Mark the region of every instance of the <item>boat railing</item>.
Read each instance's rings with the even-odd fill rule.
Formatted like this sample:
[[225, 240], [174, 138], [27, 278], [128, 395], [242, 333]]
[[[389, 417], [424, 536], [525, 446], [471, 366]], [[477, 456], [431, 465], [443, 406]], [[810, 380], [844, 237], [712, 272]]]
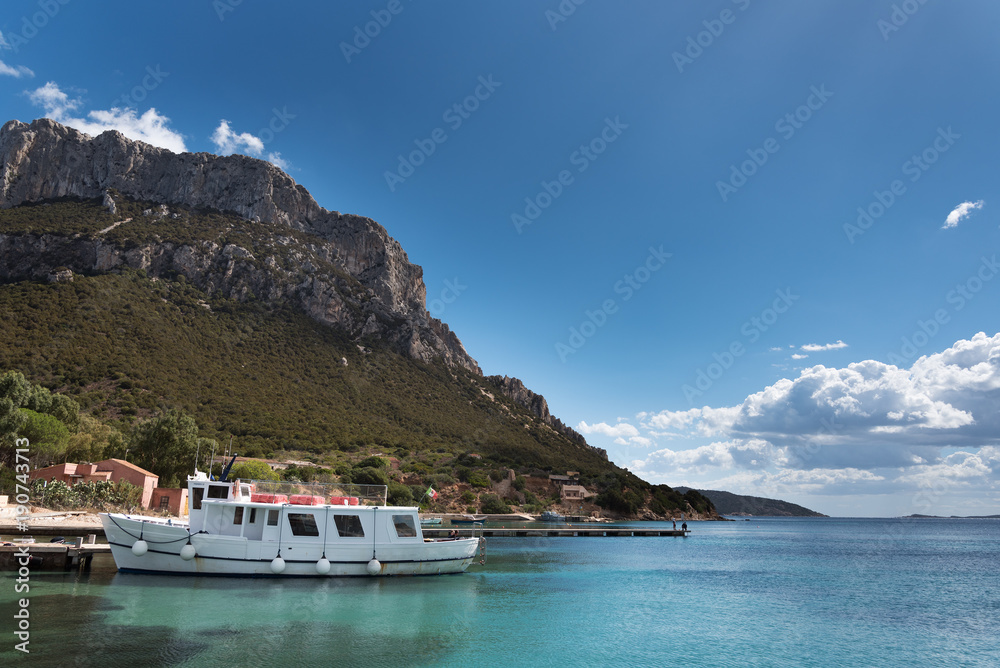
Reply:
[[274, 501], [284, 497], [302, 496], [323, 497], [323, 504], [383, 506], [387, 505], [387, 485], [379, 485], [344, 483], [302, 482], [252, 480], [243, 482], [252, 484], [252, 495], [270, 501]]

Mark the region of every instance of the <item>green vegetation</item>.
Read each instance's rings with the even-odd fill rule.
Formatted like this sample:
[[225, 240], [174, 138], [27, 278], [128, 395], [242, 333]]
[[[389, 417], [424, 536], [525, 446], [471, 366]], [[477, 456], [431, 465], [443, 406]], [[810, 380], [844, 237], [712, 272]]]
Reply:
[[77, 483], [71, 487], [58, 480], [47, 482], [37, 479], [32, 482], [30, 496], [34, 504], [53, 509], [60, 510], [92, 509], [100, 511], [110, 511], [131, 512], [140, 506], [142, 495], [142, 489], [125, 481], [112, 482], [100, 481]]
[[[197, 454], [203, 469], [214, 441], [227, 442], [232, 435], [239, 455], [307, 461], [284, 471], [284, 478], [306, 481], [341, 477], [346, 483], [391, 484], [390, 499], [406, 503], [430, 503], [421, 490], [464, 484], [474, 489], [460, 494], [464, 505], [509, 505], [485, 493], [512, 468], [518, 475], [512, 486], [534, 508], [550, 503], [525, 489], [525, 478], [579, 470], [581, 484], [601, 493], [597, 500], [602, 507], [620, 513], [705, 506], [697, 496], [684, 497], [665, 486], [653, 486], [609, 463], [595, 450], [570, 440], [500, 393], [481, 377], [438, 360], [429, 364], [403, 356], [376, 339], [351, 340], [344, 332], [319, 324], [287, 305], [232, 300], [204, 293], [180, 276], [154, 277], [126, 269], [52, 284], [27, 281], [0, 285], [0, 370], [19, 370], [0, 376], [0, 437], [30, 434], [34, 464], [122, 457], [161, 476], [161, 485], [177, 485], [193, 470]], [[0, 211], [0, 229], [6, 234], [50, 234], [94, 237], [117, 220], [134, 219], [100, 236], [123, 249], [148, 242], [236, 244], [251, 251], [255, 260], [294, 275], [306, 260], [339, 277], [338, 288], [365, 299], [360, 283], [310, 250], [317, 238], [286, 228], [243, 220], [232, 214], [177, 209], [164, 216], [157, 205], [116, 198], [118, 211], [113, 217], [96, 202], [67, 200]], [[243, 467], [237, 477], [264, 478], [268, 472]], [[0, 468], [6, 486], [13, 472]]]

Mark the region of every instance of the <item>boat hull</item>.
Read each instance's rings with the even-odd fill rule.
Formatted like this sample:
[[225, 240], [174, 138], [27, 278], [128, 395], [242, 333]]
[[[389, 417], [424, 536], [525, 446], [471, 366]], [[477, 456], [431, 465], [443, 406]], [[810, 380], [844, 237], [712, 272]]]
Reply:
[[[268, 577], [360, 577], [404, 575], [432, 575], [464, 572], [476, 559], [479, 543], [476, 538], [434, 541], [423, 540], [406, 545], [373, 545], [371, 540], [342, 541], [333, 545], [291, 540], [274, 543], [248, 540], [241, 537], [197, 533], [190, 534], [186, 525], [170, 525], [122, 515], [102, 514], [101, 517], [116, 565], [121, 571], [197, 575]], [[181, 550], [190, 542], [196, 555], [188, 561], [181, 557]], [[324, 557], [329, 561], [329, 573], [320, 573], [316, 564]], [[133, 550], [133, 544], [142, 539], [148, 548], [139, 556]], [[280, 553], [285, 567], [276, 574], [272, 562]], [[379, 562], [375, 573], [368, 570], [373, 556]]]

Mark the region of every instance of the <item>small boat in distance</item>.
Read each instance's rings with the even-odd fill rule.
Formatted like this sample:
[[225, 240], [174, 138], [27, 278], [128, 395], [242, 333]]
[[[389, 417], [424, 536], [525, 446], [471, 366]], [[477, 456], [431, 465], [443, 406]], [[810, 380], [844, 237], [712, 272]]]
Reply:
[[449, 521], [454, 525], [469, 525], [486, 522], [487, 515], [466, 515], [461, 518], [451, 518]]
[[538, 521], [552, 523], [566, 523], [566, 517], [558, 512], [552, 511], [545, 511], [539, 516]]
[[475, 561], [485, 564], [485, 539], [481, 537], [433, 539], [423, 537], [417, 508], [386, 506], [386, 487], [379, 485], [334, 485], [235, 480], [226, 482], [228, 466], [220, 481], [210, 480], [202, 471], [188, 477], [189, 522], [119, 513], [99, 514], [118, 569], [126, 572], [232, 576], [307, 577], [416, 575], [462, 573]]
[[433, 517], [429, 518], [421, 518], [420, 521], [421, 526], [434, 526], [442, 524], [442, 518], [438, 517]]

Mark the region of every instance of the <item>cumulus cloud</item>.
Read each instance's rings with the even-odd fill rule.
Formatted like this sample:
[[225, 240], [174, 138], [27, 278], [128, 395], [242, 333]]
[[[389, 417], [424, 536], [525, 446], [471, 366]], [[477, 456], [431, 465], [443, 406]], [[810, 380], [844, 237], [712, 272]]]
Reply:
[[804, 359], [808, 358], [808, 355], [805, 354], [795, 353], [791, 355], [791, 359], [797, 360]]
[[223, 118], [211, 137], [211, 141], [215, 144], [218, 154], [227, 155], [238, 152], [258, 157], [263, 151], [264, 145], [261, 139], [247, 132], [237, 134], [232, 130], [228, 121]]
[[969, 216], [973, 210], [981, 209], [985, 203], [982, 199], [974, 202], [970, 201], [963, 202], [953, 209], [948, 215], [942, 229], [954, 228], [958, 225], [960, 221]]
[[[980, 332], [970, 339], [957, 341], [945, 350], [918, 358], [908, 369], [870, 359], [835, 368], [818, 365], [801, 370], [797, 377], [782, 379], [743, 400], [739, 405], [637, 414], [638, 427], [604, 426], [617, 438], [651, 438], [650, 453], [629, 463], [630, 469], [652, 481], [717, 489], [767, 496], [767, 492], [807, 495], [865, 494], [890, 495], [906, 491], [905, 504], [933, 489], [936, 495], [965, 493], [986, 503], [1000, 487], [1000, 333], [990, 336]], [[657, 449], [655, 444], [665, 438], [680, 445]]]
[[266, 159], [280, 169], [284, 171], [288, 171], [290, 164], [285, 160], [281, 157], [280, 153], [276, 152], [269, 152]]
[[170, 119], [158, 113], [155, 108], [151, 108], [139, 116], [135, 109], [113, 107], [108, 110], [91, 110], [83, 117], [73, 115], [82, 105], [82, 100], [77, 97], [71, 97], [59, 88], [56, 83], [50, 81], [38, 89], [28, 92], [28, 98], [35, 105], [41, 107], [48, 118], [91, 135], [97, 135], [108, 130], [117, 130], [130, 139], [142, 141], [177, 153], [186, 151], [183, 136], [169, 127]]
[[808, 352], [818, 352], [845, 348], [849, 346], [841, 340], [839, 340], [835, 343], [821, 344], [808, 344], [801, 346], [801, 350]]
[[[236, 133], [232, 128], [228, 120], [222, 119], [210, 138], [216, 147], [216, 152], [222, 155], [228, 155], [238, 153], [254, 157], [262, 157], [264, 150], [264, 142], [258, 137], [248, 132]], [[277, 152], [269, 152], [264, 159], [281, 169], [287, 171], [291, 165]]]
[[610, 425], [604, 422], [589, 425], [585, 421], [581, 421], [574, 429], [583, 434], [602, 434], [606, 436], [617, 437], [623, 437], [638, 436], [639, 432], [637, 428], [630, 424], [624, 422], [620, 422], [615, 425]]
[[8, 65], [1, 60], [0, 61], [0, 75], [12, 76], [16, 78], [27, 77], [33, 77], [35, 72], [24, 66], [12, 66]]

